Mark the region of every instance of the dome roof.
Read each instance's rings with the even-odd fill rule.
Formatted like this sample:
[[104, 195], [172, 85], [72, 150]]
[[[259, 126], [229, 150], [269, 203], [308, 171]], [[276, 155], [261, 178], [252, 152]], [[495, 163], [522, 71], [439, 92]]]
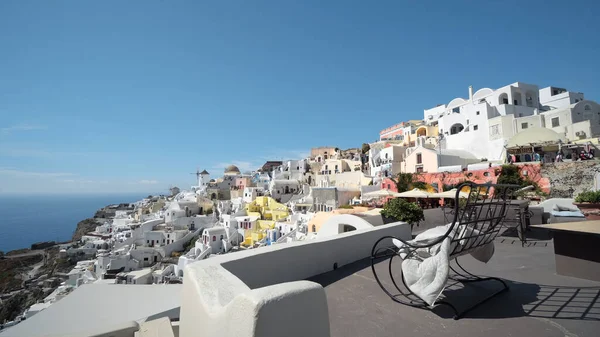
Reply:
[[537, 127], [527, 129], [518, 133], [514, 136], [508, 141], [507, 147], [529, 146], [531, 144], [537, 144], [549, 142], [553, 142], [555, 143], [559, 141], [566, 142], [566, 137], [550, 129], [546, 128]]
[[226, 167], [224, 171], [226, 175], [227, 174], [240, 174], [240, 171], [238, 167], [234, 165], [230, 165]]

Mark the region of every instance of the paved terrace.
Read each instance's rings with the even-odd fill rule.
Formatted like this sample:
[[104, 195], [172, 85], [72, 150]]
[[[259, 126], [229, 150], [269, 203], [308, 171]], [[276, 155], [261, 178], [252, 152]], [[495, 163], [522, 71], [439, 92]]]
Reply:
[[[458, 321], [453, 320], [451, 311], [445, 306], [437, 307], [433, 312], [402, 305], [391, 300], [381, 289], [375, 280], [368, 259], [353, 263], [336, 270], [310, 278], [325, 287], [332, 336], [476, 336], [597, 336], [600, 329], [600, 283], [556, 275], [555, 270], [553, 244], [546, 231], [537, 229], [528, 234], [532, 239], [525, 247], [509, 232], [497, 238], [495, 244], [495, 256], [486, 264], [479, 262], [468, 256], [461, 257], [461, 264], [468, 270], [478, 275], [496, 276], [507, 281], [510, 289], [478, 307]], [[469, 285], [465, 288], [456, 284], [445, 290], [449, 300], [461, 310], [461, 305], [486, 296], [488, 292], [500, 288], [496, 281], [488, 281], [473, 285]], [[426, 224], [414, 228], [418, 232], [444, 222], [440, 210], [426, 210]], [[393, 287], [387, 272], [388, 260], [375, 266], [383, 282]], [[397, 258], [394, 266], [399, 272], [401, 262]]]

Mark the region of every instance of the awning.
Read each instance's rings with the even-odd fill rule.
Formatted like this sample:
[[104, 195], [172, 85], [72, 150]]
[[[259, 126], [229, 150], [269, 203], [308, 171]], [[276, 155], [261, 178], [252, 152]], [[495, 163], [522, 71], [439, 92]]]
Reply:
[[432, 196], [432, 194], [428, 192], [421, 190], [415, 188], [415, 189], [397, 194], [397, 197], [410, 198], [427, 198]]

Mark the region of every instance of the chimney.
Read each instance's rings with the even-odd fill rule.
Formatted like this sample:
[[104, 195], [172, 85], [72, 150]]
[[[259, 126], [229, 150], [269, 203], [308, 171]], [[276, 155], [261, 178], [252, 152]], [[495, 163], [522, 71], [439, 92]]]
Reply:
[[473, 87], [471, 86], [469, 86], [469, 99], [472, 103], [473, 99]]

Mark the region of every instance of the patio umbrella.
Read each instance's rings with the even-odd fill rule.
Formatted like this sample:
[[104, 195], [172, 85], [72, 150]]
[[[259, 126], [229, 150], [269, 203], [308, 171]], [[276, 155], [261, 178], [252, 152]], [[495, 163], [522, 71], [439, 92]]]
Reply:
[[432, 194], [425, 191], [421, 190], [415, 188], [415, 189], [408, 191], [400, 193], [395, 194], [396, 197], [411, 198], [428, 198], [432, 196]]
[[364, 199], [378, 198], [385, 197], [396, 197], [400, 194], [389, 190], [381, 189], [383, 190], [379, 190], [363, 194], [362, 197]]
[[[455, 198], [456, 196], [457, 189], [453, 189], [439, 193], [435, 193], [430, 196], [433, 198]], [[467, 198], [469, 197], [469, 193], [461, 191], [459, 195], [460, 198]]]

